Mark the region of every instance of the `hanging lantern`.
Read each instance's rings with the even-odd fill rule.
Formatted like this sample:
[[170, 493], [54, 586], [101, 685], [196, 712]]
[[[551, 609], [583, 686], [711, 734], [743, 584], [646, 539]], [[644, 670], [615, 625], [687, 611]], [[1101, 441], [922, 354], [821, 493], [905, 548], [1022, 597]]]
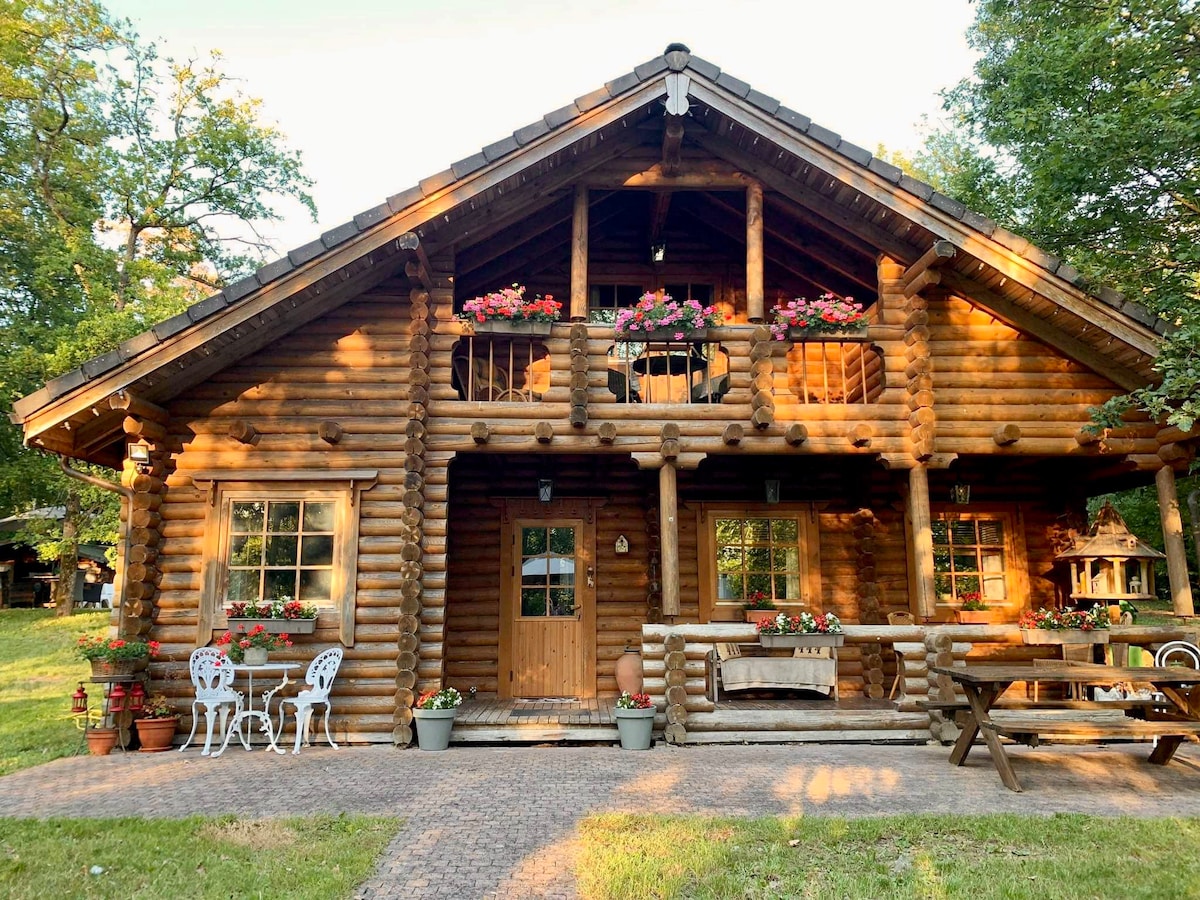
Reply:
[[82, 682], [79, 682], [77, 690], [72, 694], [72, 700], [71, 715], [82, 715], [87, 713], [88, 709], [88, 696], [85, 690]]
[[134, 682], [129, 693], [128, 710], [135, 713], [143, 711], [146, 695], [145, 689], [141, 682]]
[[121, 684], [117, 683], [112, 685], [109, 694], [109, 713], [116, 713], [124, 712], [126, 708], [127, 693], [125, 689]]

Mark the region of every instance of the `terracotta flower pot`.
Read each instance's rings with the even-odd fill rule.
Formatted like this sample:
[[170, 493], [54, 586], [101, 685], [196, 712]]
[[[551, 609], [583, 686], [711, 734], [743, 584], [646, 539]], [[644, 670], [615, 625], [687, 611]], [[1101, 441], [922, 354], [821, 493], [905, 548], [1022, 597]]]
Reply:
[[755, 610], [743, 610], [745, 621], [750, 624], [756, 624], [765, 618], [773, 619], [781, 612], [777, 609], [757, 609]]
[[118, 742], [118, 729], [114, 727], [96, 727], [87, 729], [86, 736], [89, 751], [92, 755], [103, 756], [109, 755]]
[[141, 752], [160, 752], [172, 749], [172, 741], [178, 725], [179, 719], [178, 715], [164, 718], [143, 718], [135, 721]]

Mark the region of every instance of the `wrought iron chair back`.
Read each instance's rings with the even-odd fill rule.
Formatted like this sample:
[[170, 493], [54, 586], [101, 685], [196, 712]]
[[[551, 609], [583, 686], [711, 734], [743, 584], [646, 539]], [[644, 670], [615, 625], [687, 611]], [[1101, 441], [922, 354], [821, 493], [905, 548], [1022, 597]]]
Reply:
[[[180, 750], [186, 750], [195, 735], [199, 722], [199, 707], [203, 704], [206, 723], [206, 737], [202, 755], [210, 755], [215, 719], [219, 713], [221, 735], [225, 733], [227, 720], [230, 709], [237, 713], [242, 707], [242, 695], [233, 689], [232, 685], [235, 675], [231, 662], [220, 649], [204, 646], [193, 651], [189, 659], [189, 674], [196, 693], [191, 705], [192, 729]], [[249, 746], [243, 737], [243, 745]]]
[[331, 709], [330, 692], [344, 655], [343, 648], [335, 647], [323, 651], [309, 664], [305, 679], [310, 688], [299, 691], [295, 698], [284, 698], [280, 700], [279, 722], [279, 732], [282, 733], [288, 704], [293, 706], [296, 725], [296, 737], [293, 753], [298, 755], [302, 743], [309, 741], [310, 725], [314, 706], [320, 704], [325, 706], [323, 720], [327, 742], [335, 749], [339, 748], [330, 734], [329, 719]]

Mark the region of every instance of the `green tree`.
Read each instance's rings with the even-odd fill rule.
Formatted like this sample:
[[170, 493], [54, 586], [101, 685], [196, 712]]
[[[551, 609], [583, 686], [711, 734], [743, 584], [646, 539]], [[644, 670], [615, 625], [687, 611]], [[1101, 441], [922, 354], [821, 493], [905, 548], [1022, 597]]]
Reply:
[[[51, 377], [109, 349], [248, 270], [267, 248], [255, 230], [256, 223], [278, 221], [277, 200], [293, 198], [315, 213], [298, 153], [287, 148], [281, 132], [260, 119], [260, 101], [244, 96], [218, 68], [219, 60], [176, 62], [140, 40], [127, 22], [113, 20], [95, 0], [11, 0], [0, 7], [0, 389], [11, 403]], [[65, 505], [70, 512], [57, 545], [62, 552], [61, 608], [69, 608], [75, 538], [82, 523], [113, 521], [113, 498], [62, 477], [55, 462], [22, 447], [19, 431], [6, 423], [0, 427], [0, 510], [17, 511], [45, 505]]]
[[1134, 403], [1187, 429], [1200, 417], [1200, 111], [1200, 8], [1195, 0], [981, 0], [967, 39], [980, 55], [972, 76], [944, 95], [955, 124], [951, 131], [934, 133], [914, 162], [952, 193], [970, 201], [1005, 225], [1068, 259], [1102, 283], [1111, 284], [1178, 325], [1157, 362], [1163, 383], [1109, 405], [1099, 416], [1108, 425]]

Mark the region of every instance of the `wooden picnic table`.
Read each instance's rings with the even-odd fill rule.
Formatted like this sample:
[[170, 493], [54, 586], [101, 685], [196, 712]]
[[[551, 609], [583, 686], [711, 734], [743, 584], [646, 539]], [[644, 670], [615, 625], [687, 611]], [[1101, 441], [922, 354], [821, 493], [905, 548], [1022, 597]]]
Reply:
[[[996, 664], [969, 664], [965, 666], [929, 666], [931, 672], [949, 677], [965, 693], [970, 712], [949, 759], [957, 767], [964, 764], [976, 737], [981, 734], [1004, 785], [1015, 792], [1022, 790], [1000, 737], [1007, 736], [1021, 742], [1035, 744], [1041, 736], [1064, 736], [1097, 740], [1105, 738], [1158, 738], [1148, 762], [1165, 766], [1185, 738], [1200, 735], [1200, 670], [1180, 667], [1161, 668], [1053, 665], [1042, 667]], [[1037, 707], [995, 721], [990, 714], [1005, 691], [1016, 682], [1069, 685], [1107, 685], [1120, 682], [1149, 683], [1160, 697], [1144, 706], [1145, 719], [1128, 717], [1138, 708], [1126, 709], [1127, 718], [1106, 722], [1039, 715]], [[1105, 709], [1105, 704], [1097, 701], [1092, 708]]]

